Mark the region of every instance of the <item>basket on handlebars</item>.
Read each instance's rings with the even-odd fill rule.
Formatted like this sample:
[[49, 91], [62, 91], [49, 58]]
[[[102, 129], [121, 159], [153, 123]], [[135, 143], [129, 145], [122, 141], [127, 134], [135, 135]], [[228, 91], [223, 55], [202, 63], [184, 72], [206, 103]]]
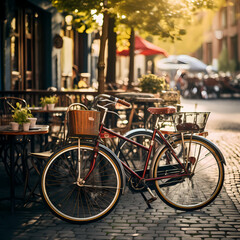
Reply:
[[68, 131], [69, 137], [90, 137], [97, 136], [99, 132], [100, 117], [100, 113], [99, 111], [85, 110], [70, 110], [68, 113]]
[[205, 128], [210, 112], [178, 112], [173, 115], [173, 123], [176, 131], [184, 131], [199, 132], [203, 132]]

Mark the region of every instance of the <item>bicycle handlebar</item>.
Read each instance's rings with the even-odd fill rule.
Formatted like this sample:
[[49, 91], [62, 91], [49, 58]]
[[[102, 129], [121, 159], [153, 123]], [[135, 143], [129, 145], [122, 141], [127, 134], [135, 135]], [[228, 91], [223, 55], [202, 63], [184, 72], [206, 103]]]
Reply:
[[106, 99], [108, 99], [116, 103], [122, 104], [123, 105], [127, 107], [130, 107], [131, 105], [130, 103], [126, 101], [110, 95], [106, 94], [99, 94], [99, 95], [95, 97], [92, 107], [93, 106], [94, 108], [97, 103], [99, 99], [100, 100], [101, 98]]
[[117, 103], [119, 103], [127, 107], [130, 107], [132, 105], [130, 103], [124, 100], [116, 98], [114, 99], [117, 99]]

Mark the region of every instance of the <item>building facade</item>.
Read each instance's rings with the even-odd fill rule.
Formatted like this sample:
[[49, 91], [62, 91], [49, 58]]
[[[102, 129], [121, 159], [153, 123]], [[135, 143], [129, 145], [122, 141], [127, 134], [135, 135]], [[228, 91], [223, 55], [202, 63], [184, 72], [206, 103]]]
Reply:
[[234, 72], [238, 73], [240, 70], [240, 0], [226, 0], [226, 2], [220, 10], [216, 14], [213, 19], [211, 27], [205, 31], [202, 45], [195, 55], [198, 58], [203, 60], [207, 64], [212, 65], [218, 70]]
[[1, 48], [0, 59], [0, 90], [31, 90], [46, 89], [52, 86], [60, 89], [63, 87], [71, 87], [71, 78], [72, 65], [77, 65], [80, 72], [89, 72], [90, 66], [89, 58], [90, 50], [91, 36], [86, 34], [81, 34], [71, 28], [67, 22], [66, 14], [59, 13], [52, 5], [50, 0], [1, 0], [0, 5], [1, 12], [0, 17], [0, 44]]

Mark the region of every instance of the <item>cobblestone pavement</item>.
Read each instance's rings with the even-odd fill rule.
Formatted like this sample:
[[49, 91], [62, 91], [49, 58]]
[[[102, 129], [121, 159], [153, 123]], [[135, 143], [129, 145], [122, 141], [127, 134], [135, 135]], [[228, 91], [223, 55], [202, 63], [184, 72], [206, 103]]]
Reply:
[[146, 204], [143, 202], [140, 194], [133, 194], [129, 192], [121, 197], [120, 202], [112, 213], [105, 218], [95, 223], [84, 225], [76, 225], [67, 223], [56, 218], [41, 204], [34, 204], [25, 208], [18, 208], [14, 216], [11, 216], [0, 201], [0, 239], [6, 240], [13, 239], [33, 240], [52, 239], [138, 239], [179, 239], [183, 240], [190, 239], [240, 239], [240, 168], [239, 164], [240, 158], [240, 132], [220, 132], [209, 133], [208, 139], [212, 140], [222, 151], [225, 157], [227, 164], [225, 168], [226, 172], [225, 183], [223, 188], [220, 194], [212, 204], [198, 211], [188, 212], [177, 211], [167, 206], [160, 200], [155, 201], [152, 205], [154, 209], [146, 209]]

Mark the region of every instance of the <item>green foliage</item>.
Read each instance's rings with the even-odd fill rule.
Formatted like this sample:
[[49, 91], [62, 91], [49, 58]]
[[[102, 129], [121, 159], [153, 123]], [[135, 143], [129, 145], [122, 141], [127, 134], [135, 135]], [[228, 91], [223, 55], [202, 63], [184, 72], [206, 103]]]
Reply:
[[28, 107], [23, 109], [21, 104], [17, 102], [16, 105], [15, 109], [14, 107], [12, 118], [13, 116], [13, 121], [18, 123], [21, 124], [26, 123], [30, 121], [31, 120], [27, 119], [33, 117], [30, 110], [29, 111]]
[[236, 69], [237, 64], [235, 60], [229, 60], [228, 53], [228, 51], [225, 45], [222, 49], [222, 50], [219, 56], [218, 63], [218, 67], [219, 71], [228, 72], [226, 71], [234, 72]]
[[[183, 28], [183, 22], [189, 22], [192, 18], [192, 13], [202, 8], [211, 9], [214, 7], [214, 0], [197, 0], [193, 1], [189, 0], [181, 0], [177, 1], [173, 0], [156, 0], [152, 1], [148, 0], [110, 0], [106, 1], [102, 0], [73, 0], [69, 1], [63, 0], [52, 0], [53, 5], [60, 11], [65, 12], [74, 16], [73, 21], [73, 26], [81, 32], [85, 31], [89, 32], [98, 28], [95, 17], [99, 14], [107, 11], [109, 15], [115, 16], [117, 25], [123, 24], [128, 28], [134, 27], [133, 28], [141, 32], [146, 32], [153, 35], [157, 35], [161, 38], [170, 38], [173, 40], [179, 38], [179, 36], [185, 35], [185, 31]], [[120, 35], [123, 32], [119, 32]]]
[[40, 98], [40, 103], [42, 107], [46, 106], [48, 104], [54, 104], [58, 102], [58, 97], [56, 96], [48, 96], [50, 97], [45, 96], [47, 97], [42, 98], [44, 97]]
[[[208, 9], [212, 9], [214, 6], [214, 0], [197, 0], [193, 1], [189, 0], [181, 0], [177, 1], [173, 0], [157, 0], [153, 1], [143, 0], [129, 0], [127, 1], [120, 1], [115, 8], [116, 13], [119, 17], [118, 16], [118, 22], [141, 32], [146, 32], [152, 35], [156, 35], [161, 39], [165, 38], [169, 38], [172, 40], [178, 39], [180, 36], [185, 35], [186, 31], [184, 29], [185, 24], [190, 22], [192, 18], [194, 13], [203, 8]], [[121, 16], [127, 16], [125, 17], [120, 17]]]
[[148, 74], [150, 75], [144, 75], [138, 80], [140, 80], [140, 84], [139, 85], [141, 88], [143, 92], [156, 93], [158, 93], [162, 91], [162, 90], [166, 90], [169, 89], [169, 85], [166, 82], [166, 81], [165, 77], [157, 77], [159, 76], [152, 74]]

